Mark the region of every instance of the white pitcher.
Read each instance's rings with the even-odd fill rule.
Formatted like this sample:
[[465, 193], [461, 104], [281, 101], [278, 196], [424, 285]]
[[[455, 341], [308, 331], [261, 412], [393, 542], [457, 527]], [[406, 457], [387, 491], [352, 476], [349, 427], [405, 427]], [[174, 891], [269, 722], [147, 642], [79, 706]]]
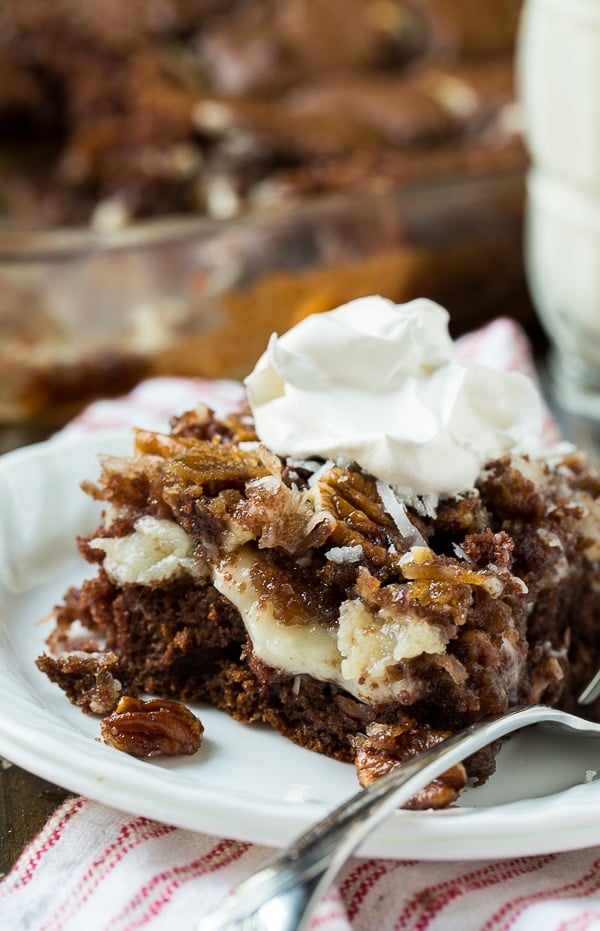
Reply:
[[526, 142], [531, 156], [526, 224], [526, 267], [533, 300], [553, 347], [551, 369], [556, 400], [568, 409], [600, 419], [600, 0], [524, 0], [517, 53], [517, 75]]

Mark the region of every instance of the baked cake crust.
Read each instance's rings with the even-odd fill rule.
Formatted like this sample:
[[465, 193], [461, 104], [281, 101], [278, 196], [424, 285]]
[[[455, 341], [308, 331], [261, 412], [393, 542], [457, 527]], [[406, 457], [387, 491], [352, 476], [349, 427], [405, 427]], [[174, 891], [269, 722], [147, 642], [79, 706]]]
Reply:
[[[83, 484], [86, 491], [104, 504], [104, 521], [95, 533], [78, 541], [82, 554], [98, 571], [55, 608], [56, 626], [37, 665], [86, 711], [109, 715], [122, 695], [150, 693], [187, 702], [208, 702], [243, 722], [264, 721], [301, 746], [356, 764], [361, 785], [467, 724], [517, 704], [543, 702], [568, 708], [600, 662], [598, 561], [600, 557], [600, 478], [576, 452], [541, 460], [512, 455], [488, 463], [471, 492], [440, 499], [435, 508], [422, 497], [393, 506], [383, 486], [351, 461], [300, 461], [276, 456], [258, 442], [249, 410], [220, 420], [203, 407], [173, 420], [171, 434], [136, 431], [133, 457], [103, 459], [99, 482]], [[418, 807], [440, 807], [453, 802], [469, 777], [479, 783], [493, 772], [495, 747], [482, 752], [426, 790], [411, 803]], [[274, 621], [282, 636], [290, 633], [298, 653], [286, 667], [267, 653], [260, 626]], [[302, 657], [307, 634], [325, 644], [323, 658]], [[239, 612], [256, 617], [253, 628]]]

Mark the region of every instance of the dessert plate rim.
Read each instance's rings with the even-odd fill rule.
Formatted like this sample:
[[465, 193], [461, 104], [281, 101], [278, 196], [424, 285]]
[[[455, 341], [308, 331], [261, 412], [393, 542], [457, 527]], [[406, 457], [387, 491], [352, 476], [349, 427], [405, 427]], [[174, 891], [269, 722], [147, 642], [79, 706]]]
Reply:
[[[70, 584], [77, 584], [94, 569], [84, 564], [76, 549], [75, 534], [94, 530], [101, 508], [79, 489], [80, 481], [98, 476], [98, 453], [126, 455], [132, 446], [130, 428], [59, 437], [0, 456], [0, 675], [4, 695], [0, 707], [0, 752], [11, 762], [47, 780], [112, 807], [188, 829], [270, 846], [282, 846], [358, 789], [353, 768], [295, 746], [266, 727], [243, 726], [207, 706], [191, 705], [205, 725], [205, 740], [196, 757], [142, 762], [104, 745], [99, 738], [99, 720], [71, 706], [65, 696], [38, 671], [33, 659], [42, 652], [49, 627], [43, 620]], [[538, 737], [529, 730], [510, 740], [500, 754], [498, 772], [486, 786], [468, 791], [457, 808], [436, 812], [397, 811], [360, 848], [361, 855], [400, 859], [449, 860], [536, 855], [600, 844], [600, 821], [589, 817], [593, 805], [600, 803], [600, 781], [594, 778], [592, 747], [584, 741], [581, 752], [568, 761], [553, 739]]]

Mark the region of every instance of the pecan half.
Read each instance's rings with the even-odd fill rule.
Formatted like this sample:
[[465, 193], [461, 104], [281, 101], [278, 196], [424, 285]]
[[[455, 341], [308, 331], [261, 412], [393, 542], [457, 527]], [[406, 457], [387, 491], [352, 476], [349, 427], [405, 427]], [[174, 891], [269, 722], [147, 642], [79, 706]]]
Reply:
[[[448, 736], [449, 732], [437, 731], [425, 726], [420, 726], [408, 719], [403, 723], [392, 725], [374, 723], [368, 726], [364, 735], [359, 735], [353, 739], [355, 754], [355, 765], [360, 785], [366, 787], [388, 772], [413, 758], [426, 749], [435, 745]], [[455, 802], [467, 782], [467, 774], [463, 764], [457, 764], [427, 785], [405, 804], [405, 808], [421, 810], [444, 808]]]
[[140, 758], [148, 758], [158, 755], [172, 756], [177, 755], [191, 755], [199, 749], [204, 729], [200, 721], [190, 710], [180, 703], [164, 699], [156, 699], [144, 700], [125, 695], [119, 702], [114, 712], [101, 721], [101, 735], [106, 743], [133, 756]]

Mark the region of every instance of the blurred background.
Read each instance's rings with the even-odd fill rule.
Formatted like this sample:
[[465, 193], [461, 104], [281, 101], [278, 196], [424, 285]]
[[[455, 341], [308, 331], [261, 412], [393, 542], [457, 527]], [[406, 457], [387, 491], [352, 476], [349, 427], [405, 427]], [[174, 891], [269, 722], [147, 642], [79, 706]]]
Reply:
[[0, 409], [5, 444], [46, 436], [92, 398], [120, 393], [153, 373], [242, 378], [252, 367], [273, 329], [281, 332], [308, 313], [325, 310], [357, 296], [378, 292], [399, 302], [426, 295], [449, 307], [453, 336], [503, 313], [517, 318], [537, 340], [539, 333], [528, 295], [523, 264], [523, 218], [527, 162], [515, 89], [515, 48], [521, 0], [178, 0], [4, 0], [0, 7]]

